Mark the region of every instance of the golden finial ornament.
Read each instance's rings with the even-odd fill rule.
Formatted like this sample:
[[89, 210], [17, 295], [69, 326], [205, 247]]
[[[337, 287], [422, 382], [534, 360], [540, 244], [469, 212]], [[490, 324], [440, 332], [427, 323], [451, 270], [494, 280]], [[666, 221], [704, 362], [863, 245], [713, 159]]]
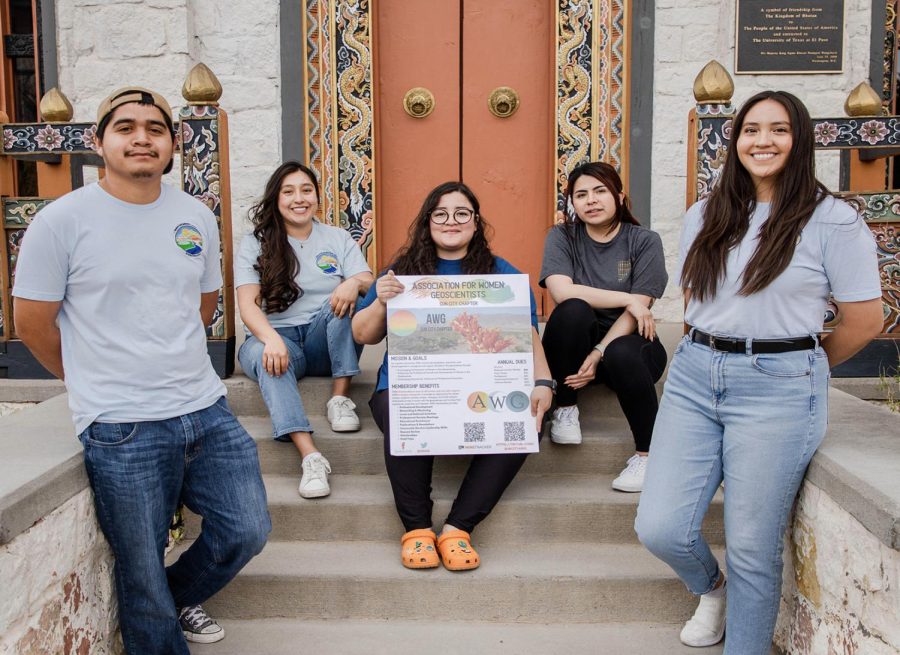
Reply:
[[49, 90], [41, 99], [39, 106], [41, 116], [43, 121], [52, 122], [67, 122], [71, 120], [74, 114], [74, 110], [72, 105], [68, 99], [58, 88], [54, 87]]
[[213, 72], [204, 63], [198, 63], [189, 71], [182, 88], [182, 94], [189, 105], [216, 105], [223, 92], [221, 84]]
[[845, 113], [850, 117], [877, 116], [882, 114], [882, 103], [881, 99], [874, 89], [866, 82], [862, 82], [853, 89], [848, 96], [844, 106]]
[[734, 83], [732, 78], [725, 68], [717, 61], [711, 60], [700, 72], [695, 79], [693, 87], [693, 93], [697, 103], [706, 104], [729, 104], [734, 92]]

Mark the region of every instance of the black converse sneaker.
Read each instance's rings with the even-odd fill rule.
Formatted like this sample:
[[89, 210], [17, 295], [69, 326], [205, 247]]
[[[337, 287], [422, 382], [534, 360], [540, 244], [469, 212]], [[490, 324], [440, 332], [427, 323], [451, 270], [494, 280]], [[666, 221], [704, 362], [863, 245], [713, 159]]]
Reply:
[[225, 638], [225, 630], [215, 622], [204, 610], [201, 605], [195, 605], [182, 608], [179, 612], [179, 622], [185, 638], [188, 641], [198, 643], [215, 643]]

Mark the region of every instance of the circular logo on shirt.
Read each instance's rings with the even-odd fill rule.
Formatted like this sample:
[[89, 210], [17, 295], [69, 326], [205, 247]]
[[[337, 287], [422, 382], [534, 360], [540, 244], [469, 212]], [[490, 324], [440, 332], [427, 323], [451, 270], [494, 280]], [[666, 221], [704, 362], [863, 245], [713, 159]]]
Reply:
[[198, 228], [191, 224], [187, 223], [182, 223], [176, 227], [174, 232], [176, 244], [187, 254], [195, 257], [200, 255], [203, 249], [203, 238]]
[[317, 254], [316, 259], [316, 266], [326, 274], [333, 274], [338, 273], [339, 269], [337, 256], [333, 253], [329, 251], [325, 251]]

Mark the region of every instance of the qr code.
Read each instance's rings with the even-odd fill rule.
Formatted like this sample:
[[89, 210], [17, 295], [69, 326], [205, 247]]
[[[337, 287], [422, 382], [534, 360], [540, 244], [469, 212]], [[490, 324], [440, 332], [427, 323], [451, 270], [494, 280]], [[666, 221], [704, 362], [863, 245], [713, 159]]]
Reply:
[[525, 440], [525, 426], [524, 422], [504, 422], [504, 441], [508, 442], [523, 441]]
[[464, 442], [468, 443], [475, 442], [484, 442], [486, 438], [485, 435], [485, 424], [482, 422], [464, 422]]

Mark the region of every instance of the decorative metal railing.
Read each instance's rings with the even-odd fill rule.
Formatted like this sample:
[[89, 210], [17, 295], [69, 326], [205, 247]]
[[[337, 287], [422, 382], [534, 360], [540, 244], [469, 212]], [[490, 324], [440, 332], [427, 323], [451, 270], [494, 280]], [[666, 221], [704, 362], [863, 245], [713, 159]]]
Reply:
[[[875, 376], [897, 370], [900, 347], [900, 190], [886, 190], [887, 179], [884, 161], [876, 156], [892, 154], [900, 147], [900, 116], [883, 116], [881, 99], [868, 84], [862, 83], [850, 93], [845, 104], [846, 117], [828, 118], [813, 118], [816, 150], [842, 150], [840, 195], [857, 208], [874, 235], [877, 243], [884, 312], [884, 323], [881, 336], [855, 358], [835, 369], [836, 374], [850, 377]], [[708, 195], [718, 177], [728, 149], [735, 109], [731, 101], [734, 90], [733, 80], [721, 64], [712, 60], [697, 76], [693, 90], [697, 105], [689, 114], [688, 150], [687, 207]], [[840, 320], [838, 315], [831, 325]]]
[[[21, 378], [48, 377], [48, 373], [36, 363], [21, 343], [15, 339], [11, 293], [17, 256], [22, 237], [35, 214], [45, 205], [76, 186], [80, 175], [69, 175], [74, 159], [81, 158], [76, 164], [103, 165], [93, 148], [94, 123], [71, 123], [73, 111], [71, 104], [59, 90], [53, 88], [42, 98], [40, 106], [43, 122], [24, 124], [7, 123], [7, 116], [0, 112], [0, 127], [4, 136], [0, 149], [0, 198], [2, 202], [2, 240], [0, 244], [0, 377]], [[218, 219], [222, 248], [223, 286], [220, 291], [218, 307], [211, 325], [207, 327], [209, 354], [219, 375], [225, 378], [233, 372], [235, 334], [227, 114], [217, 105], [223, 89], [211, 70], [202, 63], [190, 70], [181, 91], [187, 104], [180, 110], [177, 131], [177, 149], [180, 155], [182, 189], [206, 204]], [[55, 169], [38, 170], [41, 198], [9, 196], [12, 177], [8, 169], [16, 158], [36, 159]]]

